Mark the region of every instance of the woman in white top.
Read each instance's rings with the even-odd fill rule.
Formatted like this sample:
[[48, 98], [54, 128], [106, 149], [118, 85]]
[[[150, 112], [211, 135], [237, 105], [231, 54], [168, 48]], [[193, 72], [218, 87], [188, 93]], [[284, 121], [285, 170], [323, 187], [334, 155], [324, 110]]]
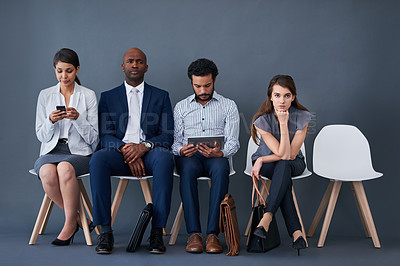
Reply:
[[71, 49], [63, 48], [55, 54], [53, 64], [56, 76], [59, 84], [41, 91], [38, 98], [36, 120], [36, 134], [41, 144], [40, 157], [36, 160], [34, 168], [41, 181], [45, 192], [65, 213], [65, 223], [59, 235], [51, 244], [58, 245], [69, 245], [79, 227], [80, 219], [77, 214], [79, 199], [79, 187], [76, 177], [89, 172], [89, 162], [91, 154], [95, 151], [98, 141], [98, 130], [97, 101], [95, 93], [91, 90], [81, 86], [77, 75], [79, 71], [79, 59], [76, 53]]

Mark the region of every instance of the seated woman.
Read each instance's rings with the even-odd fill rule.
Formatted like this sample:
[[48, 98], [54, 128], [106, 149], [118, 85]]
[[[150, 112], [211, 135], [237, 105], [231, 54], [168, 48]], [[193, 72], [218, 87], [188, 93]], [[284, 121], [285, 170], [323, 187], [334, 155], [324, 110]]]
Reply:
[[302, 236], [301, 227], [294, 204], [292, 194], [292, 181], [290, 177], [300, 175], [304, 171], [305, 167], [304, 157], [300, 150], [306, 136], [309, 123], [311, 119], [311, 115], [306, 108], [299, 103], [296, 94], [296, 88], [292, 77], [285, 75], [277, 75], [270, 81], [267, 92], [267, 98], [253, 118], [251, 131], [252, 139], [260, 145], [257, 150], [252, 156], [253, 167], [251, 173], [254, 176], [259, 179], [263, 176], [271, 179], [270, 193], [266, 200], [266, 208], [262, 219], [254, 232], [254, 234], [262, 238], [267, 238], [270, 223], [278, 208], [280, 207], [284, 218], [289, 235], [293, 237], [293, 243], [292, 247], [298, 250], [306, 248], [306, 242]]
[[77, 75], [79, 71], [79, 60], [77, 54], [71, 49], [63, 48], [55, 54], [53, 64], [58, 84], [54, 86], [41, 91], [38, 98], [36, 120], [36, 135], [41, 144], [40, 157], [36, 160], [34, 168], [42, 183], [44, 190], [50, 199], [56, 203], [65, 213], [65, 223], [59, 235], [51, 244], [58, 245], [69, 245], [79, 228], [80, 218], [77, 214], [79, 203], [80, 190], [76, 177], [89, 172], [89, 164], [90, 156], [94, 151], [98, 142], [98, 130], [97, 101], [95, 93], [91, 90], [81, 86]]

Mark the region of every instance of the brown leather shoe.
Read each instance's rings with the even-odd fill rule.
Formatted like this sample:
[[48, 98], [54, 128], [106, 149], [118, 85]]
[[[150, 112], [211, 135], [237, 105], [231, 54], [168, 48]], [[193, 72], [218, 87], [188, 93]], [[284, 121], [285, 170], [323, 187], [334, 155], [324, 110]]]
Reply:
[[202, 238], [199, 233], [192, 233], [189, 237], [188, 239], [188, 243], [186, 247], [186, 251], [190, 253], [202, 253], [203, 251]]
[[219, 241], [218, 237], [214, 234], [209, 234], [206, 239], [206, 251], [207, 253], [211, 253], [215, 254], [218, 253], [222, 253], [223, 249]]

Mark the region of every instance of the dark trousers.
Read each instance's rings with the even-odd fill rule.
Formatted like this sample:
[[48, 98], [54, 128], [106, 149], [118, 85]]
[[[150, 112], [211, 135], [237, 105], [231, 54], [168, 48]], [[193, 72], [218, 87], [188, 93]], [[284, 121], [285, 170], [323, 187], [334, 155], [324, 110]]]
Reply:
[[[111, 183], [110, 176], [114, 175], [131, 176], [132, 174], [130, 168], [124, 161], [122, 153], [114, 149], [102, 149], [94, 153], [90, 161], [90, 180], [92, 193], [94, 225], [111, 225]], [[145, 174], [153, 176], [152, 194], [153, 206], [153, 210], [152, 227], [165, 228], [170, 209], [173, 180], [173, 172], [174, 164], [172, 152], [164, 148], [158, 147], [145, 154], [142, 158], [145, 168]], [[141, 194], [138, 198], [142, 198]]]
[[178, 173], [180, 176], [180, 190], [183, 206], [186, 226], [188, 234], [195, 233], [201, 233], [201, 228], [199, 216], [199, 209], [198, 190], [197, 177], [206, 176], [211, 178], [211, 183], [209, 203], [208, 221], [207, 228], [207, 235], [213, 233], [218, 235], [219, 231], [219, 224], [218, 226], [220, 210], [220, 203], [225, 195], [228, 191], [229, 179], [229, 163], [227, 158], [207, 158], [198, 153], [191, 157], [184, 157], [176, 156], [176, 165]]
[[297, 230], [301, 230], [301, 226], [299, 220], [295, 207], [292, 195], [292, 181], [291, 177], [301, 175], [305, 168], [305, 163], [303, 158], [297, 157], [293, 160], [284, 160], [268, 163], [264, 163], [260, 171], [261, 176], [262, 175], [272, 180], [269, 192], [270, 193], [266, 200], [266, 206], [265, 212], [272, 212], [275, 216], [276, 210], [280, 207], [286, 224], [287, 230], [290, 236]]

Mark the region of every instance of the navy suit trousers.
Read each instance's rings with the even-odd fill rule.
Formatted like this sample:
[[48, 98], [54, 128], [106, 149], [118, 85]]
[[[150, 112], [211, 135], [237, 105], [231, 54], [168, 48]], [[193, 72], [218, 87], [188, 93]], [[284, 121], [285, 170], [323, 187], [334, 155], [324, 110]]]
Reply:
[[[114, 175], [131, 176], [132, 174], [128, 165], [124, 161], [122, 153], [114, 149], [108, 149], [104, 148], [94, 153], [91, 158], [90, 163], [90, 180], [92, 193], [94, 225], [111, 225], [111, 183], [110, 176]], [[142, 158], [145, 168], [145, 174], [153, 176], [152, 194], [153, 206], [153, 213], [152, 224], [153, 228], [165, 228], [170, 209], [173, 181], [173, 172], [174, 166], [173, 155], [168, 149], [157, 147], [145, 154]], [[141, 194], [138, 198], [143, 196]]]
[[270, 212], [275, 214], [278, 208], [280, 207], [285, 221], [288, 232], [290, 236], [297, 230], [301, 230], [301, 226], [297, 214], [292, 195], [292, 176], [297, 176], [302, 174], [305, 168], [305, 164], [304, 159], [297, 157], [293, 160], [284, 160], [268, 163], [264, 163], [260, 171], [261, 175], [271, 179], [270, 193], [266, 200], [266, 204], [267, 206], [265, 212]]
[[198, 192], [197, 177], [206, 176], [211, 178], [211, 184], [209, 202], [209, 206], [207, 230], [207, 235], [213, 233], [218, 235], [219, 231], [219, 227], [220, 203], [228, 191], [229, 181], [229, 164], [228, 159], [223, 157], [219, 158], [207, 158], [198, 153], [191, 157], [183, 157], [177, 156], [175, 157], [177, 170], [180, 177], [180, 190], [183, 206], [186, 226], [188, 234], [195, 233], [201, 233], [201, 228], [199, 216], [199, 207]]

